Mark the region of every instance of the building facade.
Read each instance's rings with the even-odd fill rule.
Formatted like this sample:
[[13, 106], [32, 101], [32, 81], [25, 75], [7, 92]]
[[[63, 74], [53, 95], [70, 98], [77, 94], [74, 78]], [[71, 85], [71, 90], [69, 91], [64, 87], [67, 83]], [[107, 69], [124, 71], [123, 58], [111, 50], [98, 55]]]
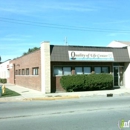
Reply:
[[41, 51], [40, 49], [36, 51], [21, 57], [10, 61], [10, 66], [13, 66], [10, 69], [10, 76], [8, 80], [11, 84], [14, 84], [22, 86], [33, 89], [40, 91], [41, 91]]
[[94, 72], [95, 73], [109, 73], [113, 74], [114, 83], [113, 81], [114, 86], [122, 86], [126, 85], [126, 87], [130, 87], [125, 84], [130, 81], [127, 78], [128, 73], [129, 65], [130, 61], [128, 47], [117, 48], [109, 47], [101, 47], [81, 46], [51, 46], [53, 45], [50, 46], [51, 50], [51, 90], [55, 92], [56, 91], [63, 91], [63, 90], [60, 84], [60, 79], [62, 75], [73, 74], [89, 74]]
[[60, 78], [64, 75], [84, 74], [99, 73], [111, 73], [113, 76], [113, 85], [122, 87], [123, 86], [127, 88], [130, 88], [129, 83], [129, 79], [130, 65], [129, 67], [130, 59], [130, 51], [129, 46], [117, 47], [99, 47], [93, 46], [95, 47], [89, 46], [62, 46], [52, 45], [51, 46], [49, 42], [43, 42], [40, 49], [36, 51], [16, 59], [10, 61], [10, 63], [9, 63], [11, 67], [9, 68], [10, 74], [8, 80], [10, 83], [19, 85], [40, 91], [44, 93], [58, 92], [65, 91], [62, 87], [60, 83]]

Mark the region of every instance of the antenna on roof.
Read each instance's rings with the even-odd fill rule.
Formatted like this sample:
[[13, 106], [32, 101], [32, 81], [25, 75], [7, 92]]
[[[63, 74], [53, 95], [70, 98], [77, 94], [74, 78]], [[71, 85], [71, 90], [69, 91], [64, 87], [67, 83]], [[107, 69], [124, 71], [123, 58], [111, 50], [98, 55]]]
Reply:
[[66, 36], [65, 38], [65, 45], [67, 46], [68, 45], [67, 38]]

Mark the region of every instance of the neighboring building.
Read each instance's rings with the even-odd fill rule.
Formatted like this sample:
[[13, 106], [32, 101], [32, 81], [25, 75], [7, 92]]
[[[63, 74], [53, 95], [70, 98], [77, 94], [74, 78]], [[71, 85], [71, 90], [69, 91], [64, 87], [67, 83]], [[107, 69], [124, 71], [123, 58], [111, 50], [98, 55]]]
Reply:
[[10, 65], [13, 67], [10, 69], [10, 76], [9, 81], [11, 84], [15, 84], [29, 88], [41, 91], [41, 52], [42, 51], [38, 50], [36, 51], [35, 51], [26, 55], [10, 61]]
[[109, 43], [107, 47], [123, 47], [130, 46], [130, 42], [128, 41], [112, 41], [110, 44]]
[[8, 79], [10, 76], [10, 69], [9, 71], [10, 67], [9, 65], [10, 63], [10, 59], [4, 62], [1, 62], [0, 67], [0, 78], [2, 79], [6, 78], [7, 80], [7, 82], [9, 82]]
[[52, 45], [51, 46], [49, 42], [43, 42], [40, 49], [36, 51], [21, 57], [14, 60], [10, 61], [10, 66], [12, 66], [10, 69], [10, 74], [9, 81], [10, 83], [19, 85], [40, 91], [44, 93], [46, 93], [64, 91], [60, 84], [60, 79], [63, 75], [84, 74], [89, 74], [93, 72], [98, 73], [109, 73], [113, 74], [113, 75], [114, 83], [113, 81], [114, 86], [124, 86], [128, 88], [130, 88], [129, 84], [128, 86], [129, 81], [129, 77], [128, 75], [130, 71], [129, 62], [130, 64], [130, 60], [129, 53], [130, 55], [129, 47], [99, 47], [93, 46], [95, 47], [89, 46], [66, 46]]

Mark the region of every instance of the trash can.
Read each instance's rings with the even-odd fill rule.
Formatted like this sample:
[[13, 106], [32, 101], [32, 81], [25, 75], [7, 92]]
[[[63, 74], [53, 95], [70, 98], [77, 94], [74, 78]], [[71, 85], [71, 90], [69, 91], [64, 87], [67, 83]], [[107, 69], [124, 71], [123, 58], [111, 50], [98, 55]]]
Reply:
[[2, 95], [2, 85], [0, 85], [0, 98]]

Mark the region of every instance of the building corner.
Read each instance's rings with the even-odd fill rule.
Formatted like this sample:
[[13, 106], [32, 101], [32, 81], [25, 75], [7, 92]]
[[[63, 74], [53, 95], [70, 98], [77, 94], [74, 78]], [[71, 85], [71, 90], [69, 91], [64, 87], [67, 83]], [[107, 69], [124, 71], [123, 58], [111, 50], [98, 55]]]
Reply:
[[50, 93], [51, 91], [51, 87], [50, 80], [51, 82], [50, 77], [50, 69], [51, 71], [50, 66], [50, 42], [46, 41], [45, 41], [41, 43], [41, 91], [45, 94], [46, 93]]

